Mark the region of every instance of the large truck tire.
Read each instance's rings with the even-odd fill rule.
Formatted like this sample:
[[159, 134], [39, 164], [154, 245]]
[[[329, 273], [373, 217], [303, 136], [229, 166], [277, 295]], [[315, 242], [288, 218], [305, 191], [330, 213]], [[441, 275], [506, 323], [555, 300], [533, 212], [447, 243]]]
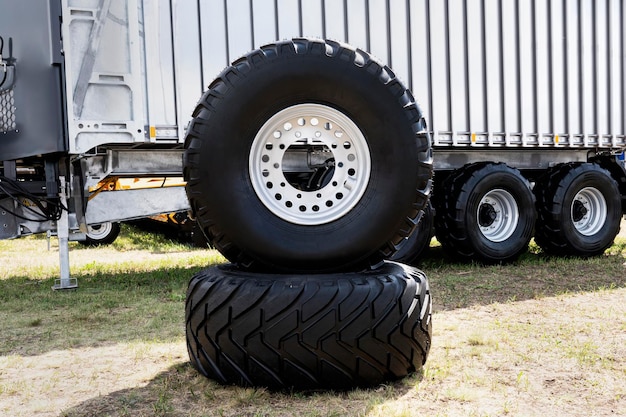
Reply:
[[107, 245], [113, 243], [119, 235], [121, 230], [121, 226], [119, 222], [106, 222], [101, 224], [89, 225], [87, 227], [86, 240], [80, 240], [79, 243], [86, 246], [92, 246]]
[[620, 193], [618, 185], [607, 170], [594, 163], [570, 163], [557, 166], [548, 172], [535, 186], [538, 216], [535, 235], [535, 241], [546, 253], [554, 255], [587, 257], [602, 254], [613, 242], [620, 229], [620, 223], [622, 214]]
[[419, 222], [415, 230], [405, 241], [399, 249], [390, 259], [394, 261], [411, 265], [417, 264], [422, 257], [426, 254], [433, 236], [434, 235], [433, 230], [434, 226], [433, 224], [434, 212], [430, 200], [424, 209], [424, 213]]
[[346, 389], [362, 386], [370, 386], [402, 377], [421, 368], [427, 358], [431, 343], [431, 302], [427, 277], [419, 269], [392, 262], [385, 262], [379, 268], [362, 272], [323, 274], [288, 274], [280, 275], [253, 273], [229, 264], [211, 267], [196, 274], [190, 281], [186, 302], [186, 340], [192, 365], [202, 374], [221, 383], [268, 387], [275, 389]]
[[236, 61], [219, 75], [204, 94], [196, 108], [185, 140], [184, 173], [189, 201], [200, 226], [212, 245], [228, 259], [241, 267], [258, 271], [321, 272], [356, 269], [376, 264], [392, 255], [403, 240], [412, 232], [429, 197], [432, 173], [432, 149], [424, 118], [410, 93], [390, 70], [362, 51], [335, 42], [309, 39], [294, 39], [265, 46]]
[[456, 171], [443, 181], [441, 189], [437, 189], [434, 197], [436, 214], [435, 221], [436, 236], [445, 250], [453, 253], [466, 260], [474, 260], [484, 263], [504, 263], [513, 261], [526, 251], [533, 232], [536, 217], [535, 200], [529, 183], [518, 170], [510, 167], [503, 163], [474, 163]]

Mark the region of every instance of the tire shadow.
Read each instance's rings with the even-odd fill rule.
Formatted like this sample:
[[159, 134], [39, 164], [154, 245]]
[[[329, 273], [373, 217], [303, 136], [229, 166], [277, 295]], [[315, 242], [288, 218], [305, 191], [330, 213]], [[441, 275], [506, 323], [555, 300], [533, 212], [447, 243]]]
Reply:
[[115, 416], [174, 416], [191, 415], [214, 416], [242, 416], [349, 415], [365, 415], [375, 407], [387, 402], [396, 400], [407, 394], [423, 377], [421, 371], [401, 380], [370, 388], [357, 388], [347, 391], [271, 391], [261, 387], [224, 386], [201, 375], [188, 363], [179, 363], [160, 373], [143, 386], [115, 391], [89, 399], [62, 411], [60, 415], [66, 417], [76, 417], [104, 415]]

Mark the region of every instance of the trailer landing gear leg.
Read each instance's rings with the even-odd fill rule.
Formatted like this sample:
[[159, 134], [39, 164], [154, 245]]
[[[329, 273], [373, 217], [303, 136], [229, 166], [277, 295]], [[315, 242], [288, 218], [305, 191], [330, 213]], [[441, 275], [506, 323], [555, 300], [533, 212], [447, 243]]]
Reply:
[[[61, 209], [61, 214], [59, 219], [57, 222], [57, 234], [59, 247], [60, 267], [60, 279], [56, 279], [52, 290], [71, 289], [78, 288], [77, 278], [70, 278], [69, 249], [69, 228], [68, 211]], [[63, 207], [67, 207], [67, 199], [65, 177], [61, 175], [60, 180], [60, 202]]]

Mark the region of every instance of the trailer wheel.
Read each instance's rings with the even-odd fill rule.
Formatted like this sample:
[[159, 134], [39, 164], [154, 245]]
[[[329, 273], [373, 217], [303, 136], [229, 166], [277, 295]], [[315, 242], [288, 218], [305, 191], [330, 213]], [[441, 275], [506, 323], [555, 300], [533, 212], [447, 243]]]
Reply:
[[391, 70], [371, 58], [367, 53], [330, 41], [295, 39], [266, 46], [238, 60], [213, 82], [198, 104], [186, 136], [184, 170], [189, 200], [198, 222], [213, 246], [232, 262], [251, 270], [321, 272], [360, 268], [375, 264], [392, 255], [398, 245], [413, 229], [429, 197], [432, 168], [431, 146], [424, 119], [411, 94], [397, 79]]
[[442, 190], [435, 195], [437, 216], [435, 222], [437, 238], [445, 249], [453, 252], [468, 260], [476, 260], [487, 263], [500, 263], [513, 261], [527, 249], [532, 233], [536, 217], [534, 199], [529, 183], [518, 170], [501, 163], [479, 163], [469, 165], [449, 176], [443, 183]]
[[416, 264], [421, 256], [428, 250], [430, 242], [433, 236], [433, 218], [434, 214], [430, 200], [424, 210], [424, 213], [416, 227], [416, 229], [405, 241], [399, 249], [390, 259], [394, 261], [412, 265]]
[[538, 218], [536, 227], [535, 242], [547, 253], [556, 255], [589, 257], [602, 254], [613, 242], [620, 228], [621, 212], [621, 199], [618, 185], [607, 170], [594, 163], [585, 163], [581, 164], [563, 164], [553, 169], [536, 184], [535, 191], [537, 198]]
[[319, 274], [299, 275], [295, 274], [275, 275], [248, 272], [230, 264], [212, 267], [198, 273], [190, 281], [186, 302], [186, 340], [191, 363], [200, 373], [221, 383], [274, 388], [319, 389], [345, 389], [360, 386], [368, 386], [403, 377], [422, 367], [427, 358], [431, 342], [431, 302], [427, 277], [420, 270], [392, 262], [386, 262], [377, 269], [356, 273]]
[[90, 225], [87, 226], [87, 230], [86, 239], [78, 242], [86, 246], [108, 245], [114, 242], [118, 236], [121, 230], [120, 222], [107, 222], [102, 224]]

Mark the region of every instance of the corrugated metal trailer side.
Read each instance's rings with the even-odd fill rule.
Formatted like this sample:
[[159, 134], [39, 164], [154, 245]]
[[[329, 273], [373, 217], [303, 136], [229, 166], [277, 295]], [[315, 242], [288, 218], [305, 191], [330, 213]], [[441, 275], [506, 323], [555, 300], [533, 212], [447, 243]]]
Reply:
[[409, 86], [427, 114], [436, 147], [626, 147], [625, 128], [625, 7], [620, 0], [534, 0], [446, 0], [442, 1], [420, 0], [395, 1], [387, 0], [304, 0], [294, 1], [266, 0], [201, 2], [188, 0], [171, 2], [143, 2], [141, 13], [145, 39], [148, 118], [153, 125], [184, 127], [194, 104], [203, 90], [223, 68], [243, 54], [264, 44], [293, 37], [310, 36], [339, 40], [371, 52], [395, 71]]

